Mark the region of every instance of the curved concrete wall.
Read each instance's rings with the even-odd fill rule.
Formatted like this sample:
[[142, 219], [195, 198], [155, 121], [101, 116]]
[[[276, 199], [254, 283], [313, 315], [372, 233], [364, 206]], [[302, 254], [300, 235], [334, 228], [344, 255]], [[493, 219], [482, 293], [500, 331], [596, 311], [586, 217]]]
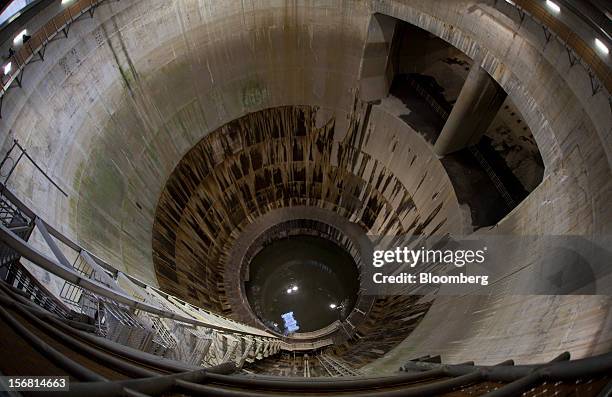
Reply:
[[[606, 91], [593, 96], [586, 70], [569, 64], [565, 48], [554, 40], [547, 44], [540, 27], [528, 19], [524, 22], [512, 20], [489, 6], [457, 1], [445, 8], [438, 7], [432, 2], [423, 1], [405, 2], [384, 1], [375, 3], [375, 10], [412, 23], [441, 37], [471, 56], [479, 49], [486, 54], [482, 66], [502, 85], [519, 109], [534, 135], [546, 166], [546, 172], [543, 183], [493, 229], [480, 233], [534, 235], [579, 235], [588, 236], [609, 235], [612, 228], [612, 209], [609, 202], [612, 192], [610, 173], [612, 119]], [[498, 292], [489, 297], [438, 298], [423, 321], [411, 336], [384, 358], [368, 366], [366, 370], [376, 373], [396, 370], [407, 357], [418, 357], [427, 354], [441, 354], [448, 362], [462, 362], [468, 360], [492, 364], [513, 356], [518, 362], [545, 361], [566, 350], [570, 350], [575, 358], [609, 351], [612, 346], [612, 302], [608, 296], [506, 296], [503, 292], [506, 287], [502, 282]], [[522, 269], [521, 275], [508, 282], [521, 282], [522, 275], [529, 275], [529, 267]], [[526, 249], [522, 260], [536, 254]], [[508, 274], [521, 266], [515, 263], [508, 270]]]
[[[27, 66], [23, 90], [12, 90], [4, 100], [1, 129], [5, 150], [15, 135], [47, 171], [70, 193], [66, 199], [28, 165], [21, 164], [10, 186], [50, 222], [114, 264], [144, 280], [156, 283], [151, 257], [151, 232], [155, 205], [168, 176], [185, 153], [206, 134], [247, 113], [282, 105], [318, 105], [346, 129], [355, 98], [361, 56], [370, 14], [377, 11], [413, 23], [445, 39], [471, 56], [479, 49], [486, 54], [481, 65], [504, 87], [534, 134], [546, 166], [545, 181], [490, 233], [608, 235], [612, 227], [611, 129], [612, 121], [607, 91], [592, 96], [588, 74], [579, 66], [570, 66], [564, 47], [554, 40], [547, 44], [540, 27], [527, 17], [523, 23], [494, 9], [493, 2], [406, 0], [315, 2], [220, 2], [137, 0], [104, 3], [94, 17], [73, 24], [69, 38], [50, 44], [45, 61]], [[612, 343], [611, 301], [604, 297], [502, 297], [491, 298], [438, 299], [415, 333], [387, 359], [379, 360], [378, 370], [396, 370], [400, 360], [424, 354], [442, 353], [444, 360], [488, 363], [515, 356], [520, 362], [544, 360], [563, 350], [571, 350], [577, 357], [609, 350]]]
[[14, 187], [30, 199], [35, 208], [48, 207], [42, 203], [53, 202], [56, 208], [46, 208], [48, 221], [59, 225], [89, 247], [136, 276], [153, 283], [156, 279], [151, 264], [150, 236], [154, 210], [165, 181], [184, 154], [209, 132], [248, 112], [289, 104], [313, 104], [345, 116], [354, 103], [352, 85], [358, 74], [362, 38], [367, 20], [367, 9], [344, 6], [284, 8], [282, 4], [260, 5], [248, 10], [238, 3], [213, 2], [200, 9], [197, 2], [129, 1], [102, 5], [93, 20], [85, 19], [73, 26], [68, 40], [55, 42], [48, 49], [47, 61], [31, 65], [24, 90], [29, 95], [12, 95], [4, 107], [6, 131], [12, 130], [26, 145], [32, 154], [70, 193], [69, 199], [63, 198], [30, 170], [18, 170], [20, 178], [14, 180]]
[[250, 113], [210, 133], [183, 157], [167, 181], [157, 205], [152, 233], [153, 260], [160, 288], [193, 303], [218, 312], [234, 310], [225, 300], [226, 290], [220, 286], [237, 275], [229, 260], [229, 252], [247, 227], [273, 209], [301, 206], [326, 209], [358, 225], [364, 233], [375, 235], [461, 233], [461, 213], [450, 181], [441, 165], [416, 133], [407, 133], [402, 122], [379, 110], [371, 111], [371, 106], [360, 106], [350, 114], [349, 128], [337, 130], [335, 117], [326, 120], [315, 107], [287, 106]]

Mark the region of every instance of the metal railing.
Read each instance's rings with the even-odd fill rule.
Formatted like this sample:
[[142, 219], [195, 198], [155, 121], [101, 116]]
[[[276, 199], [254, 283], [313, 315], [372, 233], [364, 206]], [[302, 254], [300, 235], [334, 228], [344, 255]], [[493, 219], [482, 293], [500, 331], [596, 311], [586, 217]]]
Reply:
[[[282, 346], [278, 338], [264, 331], [226, 318], [190, 304], [156, 289], [116, 269], [87, 251], [43, 221], [12, 194], [4, 185], [0, 183], [0, 202], [10, 203], [1, 208], [12, 209], [13, 216], [3, 215], [4, 224], [0, 224], [0, 248], [3, 256], [11, 255], [11, 269], [6, 274], [5, 281], [20, 290], [32, 301], [66, 319], [85, 319], [96, 326], [96, 333], [108, 339], [147, 352], [185, 362], [199, 361], [198, 365], [215, 365], [232, 360], [239, 368], [246, 361], [253, 361], [278, 353]], [[42, 268], [62, 280], [64, 284], [58, 294], [54, 295], [19, 262], [20, 257], [29, 260], [31, 265]], [[34, 227], [42, 236], [53, 256], [40, 252], [26, 241]], [[30, 226], [27, 236], [16, 234], [12, 227], [17, 217], [26, 220]], [[70, 251], [77, 257], [71, 263], [66, 257]]]
[[11, 55], [3, 65], [0, 71], [1, 78], [0, 95], [0, 118], [2, 118], [1, 108], [4, 96], [15, 82], [21, 88], [23, 75], [26, 67], [36, 56], [44, 61], [45, 50], [47, 46], [58, 34], [63, 33], [67, 38], [70, 25], [87, 12], [93, 17], [95, 8], [105, 0], [78, 0], [72, 5], [67, 7], [53, 17], [34, 33], [28, 39], [21, 48]]
[[[531, 0], [512, 0], [519, 13], [522, 20], [525, 15], [529, 15], [541, 24], [547, 29], [547, 34], [552, 33], [564, 44], [567, 49], [571, 64], [581, 61], [587, 70], [592, 80], [593, 94], [597, 93], [598, 88], [593, 79], [598, 79], [608, 92], [609, 95], [612, 94], [612, 74], [609, 67], [599, 54], [574, 31], [564, 23], [550, 13], [540, 2]], [[593, 21], [587, 18], [572, 7], [570, 11], [590, 27], [599, 33], [599, 29], [595, 29], [592, 25]]]
[[[560, 395], [566, 386], [561, 381], [573, 382], [574, 388], [583, 385], [587, 395], [595, 395], [598, 391], [589, 380], [599, 377], [605, 380], [612, 370], [612, 353], [604, 355], [568, 362], [569, 354], [563, 354], [546, 364], [514, 366], [510, 359], [495, 366], [477, 366], [470, 364], [447, 365], [428, 363], [411, 363], [403, 367], [406, 372], [390, 376], [367, 377], [305, 378], [262, 376], [234, 376], [211, 373], [197, 377], [185, 374], [162, 376], [115, 382], [89, 382], [71, 383], [68, 395], [80, 396], [95, 392], [99, 395], [118, 396], [127, 388], [138, 393], [156, 394], [182, 393], [192, 395], [215, 395], [264, 397], [270, 395], [284, 396], [305, 395], [336, 395], [396, 397], [443, 395], [454, 391], [458, 395], [478, 395], [490, 397], [509, 397], [518, 396], [531, 389], [539, 391], [541, 395]], [[180, 378], [174, 381], [167, 381], [167, 377]], [[583, 395], [569, 392], [563, 395]]]
[[[570, 353], [563, 353], [547, 363], [531, 365], [515, 365], [510, 359], [493, 366], [476, 366], [473, 362], [451, 365], [441, 363], [440, 356], [420, 358], [404, 364], [400, 373], [389, 376], [340, 376], [332, 378], [308, 378], [310, 364], [304, 366], [305, 378], [249, 375], [245, 376], [231, 376], [238, 366], [231, 362], [204, 369], [174, 361], [161, 359], [109, 342], [78, 330], [55, 316], [41, 311], [0, 284], [0, 319], [11, 328], [45, 359], [56, 364], [71, 376], [70, 390], [61, 394], [66, 396], [101, 395], [105, 396], [187, 394], [262, 397], [273, 394], [278, 396], [309, 395], [345, 395], [374, 397], [440, 395], [451, 392], [463, 395], [478, 395], [490, 397], [518, 396], [529, 390], [534, 395], [586, 395], [607, 397], [612, 389], [610, 379], [612, 371], [612, 353], [568, 362]], [[125, 375], [118, 378], [107, 379], [95, 371], [101, 369], [84, 366], [77, 356], [84, 353], [103, 367], [113, 365], [114, 371]], [[36, 335], [42, 332], [77, 354], [68, 355], [46, 345], [44, 340]], [[234, 344], [234, 352], [241, 353], [239, 345]], [[332, 366], [325, 360], [327, 367]]]
[[[2, 115], [2, 102], [6, 93], [15, 81], [20, 87], [25, 67], [37, 56], [43, 61], [46, 47], [53, 38], [62, 33], [67, 37], [70, 25], [87, 12], [93, 17], [95, 8], [106, 0], [78, 0], [72, 5], [64, 9], [46, 23], [31, 36], [27, 42], [4, 63], [3, 69], [8, 68], [8, 72], [4, 74], [0, 88], [0, 119]], [[612, 74], [609, 67], [593, 48], [589, 45], [577, 34], [565, 24], [553, 16], [538, 2], [530, 0], [513, 0], [514, 5], [522, 17], [527, 13], [540, 22], [544, 27], [555, 35], [567, 48], [572, 61], [572, 52], [576, 54], [576, 58], [582, 61], [591, 76], [593, 87], [593, 92], [597, 93], [597, 86], [593, 83], [593, 79], [597, 78], [610, 94], [612, 91]], [[592, 27], [593, 21], [578, 12], [576, 16]]]
[[93, 16], [93, 9], [105, 0], [79, 0], [72, 5], [64, 9], [52, 18], [36, 31], [31, 36], [27, 42], [6, 61], [5, 65], [11, 62], [11, 68], [2, 80], [2, 87], [1, 94], [3, 95], [13, 82], [17, 80], [23, 70], [35, 56], [39, 56], [44, 60], [44, 51], [49, 42], [58, 34], [63, 32], [67, 37], [69, 26], [82, 15], [88, 12]]

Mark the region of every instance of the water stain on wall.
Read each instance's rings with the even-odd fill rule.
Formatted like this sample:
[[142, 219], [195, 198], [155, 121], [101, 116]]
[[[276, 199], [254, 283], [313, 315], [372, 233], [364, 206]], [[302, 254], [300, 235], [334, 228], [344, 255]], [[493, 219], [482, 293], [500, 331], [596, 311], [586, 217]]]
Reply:
[[[272, 209], [296, 206], [311, 206], [331, 210], [358, 224], [368, 233], [390, 235], [408, 232], [403, 223], [410, 213], [414, 217], [417, 210], [411, 195], [384, 162], [374, 158], [364, 150], [371, 140], [368, 123], [371, 106], [356, 106], [347, 131], [341, 141], [335, 140], [335, 122], [333, 118], [318, 128], [315, 123], [317, 108], [298, 106], [273, 108], [250, 114], [229, 123], [207, 136], [188, 152], [172, 173], [158, 202], [153, 229], [153, 259], [161, 288], [186, 300], [218, 312], [232, 313], [223, 290], [224, 269], [229, 248], [246, 225]], [[433, 220], [440, 208], [422, 217], [417, 215], [410, 228], [415, 232], [421, 231]]]

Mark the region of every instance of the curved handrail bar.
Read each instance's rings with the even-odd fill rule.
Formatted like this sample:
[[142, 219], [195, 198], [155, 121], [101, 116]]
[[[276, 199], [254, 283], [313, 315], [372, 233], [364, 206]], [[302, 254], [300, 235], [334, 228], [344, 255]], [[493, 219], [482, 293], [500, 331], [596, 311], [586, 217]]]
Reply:
[[12, 67], [10, 72], [2, 78], [2, 85], [0, 91], [0, 96], [3, 96], [10, 86], [17, 78], [31, 59], [40, 51], [59, 33], [65, 29], [73, 22], [82, 15], [98, 6], [103, 0], [78, 0], [72, 5], [64, 9], [52, 18], [33, 34], [29, 40], [12, 56], [8, 59], [6, 63], [11, 62]]
[[[94, 9], [105, 0], [78, 0], [72, 5], [63, 10], [34, 33], [28, 42], [6, 61], [14, 66], [7, 75], [2, 77], [2, 83], [0, 89], [0, 100], [31, 59], [49, 43], [51, 39], [86, 12]], [[514, 4], [546, 25], [563, 41], [587, 64], [602, 83], [608, 92], [612, 94], [612, 73], [606, 64], [586, 42], [563, 23], [546, 11], [542, 5], [537, 2], [529, 0], [515, 0]], [[575, 14], [593, 29], [592, 22], [582, 14]]]
[[[548, 363], [518, 366], [481, 366], [432, 364], [416, 368], [424, 371], [411, 374], [377, 377], [315, 378], [303, 379], [267, 376], [232, 376], [210, 372], [195, 372], [169, 375], [153, 378], [136, 379], [127, 381], [75, 383], [71, 384], [70, 392], [74, 395], [82, 395], [99, 392], [99, 395], [112, 395], [114, 391], [121, 391], [124, 386], [140, 392], [157, 394], [177, 389], [208, 395], [263, 396], [272, 391], [275, 395], [284, 396], [331, 392], [333, 394], [350, 391], [351, 395], [378, 396], [415, 396], [439, 394], [461, 386], [483, 381], [513, 381], [518, 383], [507, 384], [492, 394], [510, 396], [508, 386], [512, 385], [512, 390], [519, 390], [543, 380], [554, 380], [575, 379], [596, 374], [608, 374], [612, 369], [612, 353], [571, 361], [558, 362], [554, 360]], [[201, 376], [196, 380], [186, 378], [185, 374], [197, 374]], [[559, 357], [566, 358], [568, 354], [564, 354]], [[174, 379], [172, 383], [165, 380]]]
[[493, 365], [481, 366], [458, 364], [439, 364], [419, 362], [412, 363], [412, 369], [420, 372], [389, 376], [365, 376], [330, 378], [293, 378], [251, 375], [240, 377], [234, 377], [223, 375], [210, 375], [210, 380], [234, 386], [253, 387], [263, 389], [286, 390], [300, 389], [317, 390], [341, 390], [360, 389], [372, 387], [397, 386], [401, 384], [440, 376], [455, 377], [472, 374], [476, 372], [481, 373], [484, 379], [495, 381], [514, 381], [538, 372], [542, 377], [557, 380], [565, 380], [600, 374], [608, 374], [612, 369], [612, 353], [608, 353], [591, 357], [568, 361], [569, 355], [565, 353], [547, 363], [526, 365]]
[[[43, 269], [61, 278], [96, 294], [110, 299], [123, 304], [133, 309], [144, 311], [161, 317], [171, 319], [185, 323], [234, 334], [253, 335], [253, 333], [224, 327], [208, 323], [192, 318], [179, 315], [139, 301], [121, 292], [112, 289], [94, 280], [91, 280], [82, 276], [75, 271], [62, 266], [58, 262], [32, 247], [3, 225], [0, 224], [0, 240], [16, 251], [22, 256]], [[270, 335], [258, 335], [273, 339], [277, 339]]]
[[[605, 87], [610, 95], [612, 92], [612, 73], [609, 67], [590, 45], [589, 45], [577, 34], [565, 24], [548, 12], [540, 2], [529, 0], [514, 0], [514, 4], [546, 26], [562, 41], [570, 48], [574, 51], [576, 55], [586, 63]], [[578, 17], [590, 26], [589, 20], [584, 20], [584, 15], [580, 14], [574, 14]]]
[[[68, 247], [79, 253], [85, 252], [90, 256], [106, 271], [116, 278], [120, 274], [138, 286], [144, 288], [149, 288], [160, 294], [168, 299], [171, 297], [184, 305], [189, 305], [188, 303], [176, 297], [174, 297], [154, 287], [147, 284], [128, 274], [122, 272], [87, 250], [60, 232], [51, 225], [46, 222], [14, 195], [4, 184], [0, 182], [0, 192], [19, 210], [25, 215], [31, 219], [38, 219], [44, 224], [50, 235], [60, 241]], [[261, 330], [256, 330], [260, 333], [250, 333], [251, 335], [256, 334], [260, 336], [277, 338], [268, 332]], [[225, 321], [241, 326], [245, 326], [245, 324], [240, 323], [232, 319], [224, 318]], [[196, 308], [213, 316], [217, 315], [200, 308]], [[250, 329], [253, 327], [247, 325]]]

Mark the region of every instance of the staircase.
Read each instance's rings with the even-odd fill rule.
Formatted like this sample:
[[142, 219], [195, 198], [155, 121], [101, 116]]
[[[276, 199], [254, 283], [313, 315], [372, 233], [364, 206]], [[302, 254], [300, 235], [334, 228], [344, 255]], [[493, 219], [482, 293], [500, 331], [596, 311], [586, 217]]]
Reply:
[[[1, 198], [0, 247], [3, 274], [0, 283], [0, 350], [3, 355], [0, 365], [1, 375], [64, 376], [70, 378], [70, 388], [62, 396], [91, 396], [208, 395], [263, 397], [270, 395], [345, 395], [371, 397], [441, 395], [498, 397], [524, 395], [571, 395], [607, 397], [612, 390], [612, 353], [571, 361], [567, 352], [546, 363], [535, 365], [516, 365], [510, 360], [491, 366], [477, 366], [473, 363], [443, 364], [440, 356], [426, 356], [407, 362], [396, 375], [382, 377], [364, 376], [336, 356], [325, 352], [316, 356], [316, 364], [326, 372], [327, 377], [311, 377], [314, 361], [307, 355], [302, 355], [303, 370], [295, 373], [301, 377], [258, 376], [247, 372], [237, 373], [244, 364], [273, 356], [283, 350], [294, 352], [293, 348], [269, 333], [234, 321], [189, 304], [117, 270], [52, 228], [4, 190]], [[71, 286], [75, 291], [63, 297], [47, 288], [20, 261], [21, 257]], [[39, 251], [26, 241], [35, 227], [42, 236], [53, 256]], [[69, 248], [74, 259], [68, 262]]]
[[323, 353], [317, 356], [316, 356], [318, 361], [330, 377], [353, 376], [357, 376], [361, 374], [358, 371], [350, 367], [349, 365], [338, 358], [327, 354]]
[[[27, 300], [67, 321], [74, 321], [92, 326], [92, 333], [109, 341], [143, 352], [193, 365], [210, 367], [230, 362], [240, 369], [245, 363], [262, 359], [278, 353], [284, 343], [275, 336], [265, 331], [239, 323], [180, 300], [117, 270], [112, 266], [98, 258], [44, 222], [0, 184], [0, 278], [6, 287], [18, 293]], [[36, 249], [27, 241], [35, 229], [51, 255]], [[21, 262], [22, 256], [30, 261], [26, 265]], [[37, 277], [32, 274], [32, 269], [40, 272]]]

